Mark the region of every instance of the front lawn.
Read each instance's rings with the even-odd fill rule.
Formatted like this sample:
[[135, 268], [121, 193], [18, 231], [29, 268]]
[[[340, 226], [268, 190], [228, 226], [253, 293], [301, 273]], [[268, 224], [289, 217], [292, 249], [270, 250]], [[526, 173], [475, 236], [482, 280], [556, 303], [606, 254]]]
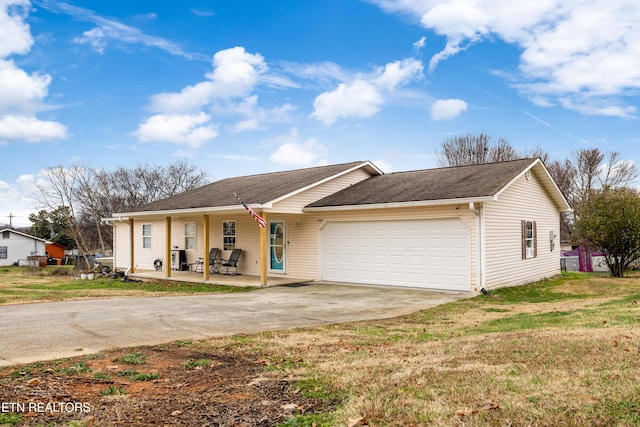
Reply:
[[10, 412], [0, 415], [0, 425], [61, 425], [65, 426], [158, 425], [397, 426], [638, 426], [640, 417], [640, 276], [619, 279], [571, 272], [560, 278], [516, 288], [507, 288], [397, 318], [173, 343], [132, 349], [117, 349], [99, 354], [0, 369], [0, 402], [20, 402], [33, 398], [87, 403], [92, 412], [72, 414], [29, 414]]
[[101, 277], [93, 280], [81, 280], [75, 277], [73, 270], [68, 267], [49, 266], [42, 268], [9, 266], [11, 267], [0, 267], [0, 304], [6, 304], [83, 299], [135, 296], [182, 295], [200, 293], [217, 293], [244, 292], [256, 288], [224, 286], [202, 283], [191, 283], [155, 280], [151, 281], [123, 281], [119, 279], [105, 278]]

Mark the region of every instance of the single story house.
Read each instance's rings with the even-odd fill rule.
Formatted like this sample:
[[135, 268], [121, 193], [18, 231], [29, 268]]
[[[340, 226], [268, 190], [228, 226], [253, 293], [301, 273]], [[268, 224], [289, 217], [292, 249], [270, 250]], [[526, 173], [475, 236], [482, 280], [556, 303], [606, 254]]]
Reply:
[[[259, 276], [263, 286], [268, 285], [268, 277], [277, 275], [300, 279], [464, 291], [474, 291], [527, 283], [560, 274], [560, 214], [572, 209], [540, 159], [522, 159], [500, 163], [410, 171], [385, 174], [370, 161], [362, 161], [225, 179], [124, 212], [114, 214], [110, 219], [114, 229], [114, 267], [134, 271], [153, 270], [155, 259], [170, 260], [178, 251], [185, 266], [200, 258], [208, 265], [209, 248], [220, 248], [225, 259], [235, 247], [243, 250], [238, 267], [240, 274]], [[234, 195], [238, 195], [254, 212], [265, 220], [266, 227], [261, 227]], [[202, 280], [210, 280], [209, 272], [205, 267]], [[171, 275], [171, 268], [164, 268], [166, 277]]]
[[9, 228], [0, 230], [0, 266], [8, 266], [19, 263], [21, 260], [36, 259], [35, 257], [45, 257], [45, 240], [40, 238], [29, 235]]

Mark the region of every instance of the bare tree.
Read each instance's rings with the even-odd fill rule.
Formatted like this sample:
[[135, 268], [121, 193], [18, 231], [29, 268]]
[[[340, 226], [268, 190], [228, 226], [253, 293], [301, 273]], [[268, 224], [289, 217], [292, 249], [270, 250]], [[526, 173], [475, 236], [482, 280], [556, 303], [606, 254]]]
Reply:
[[112, 171], [91, 168], [77, 164], [68, 168], [61, 166], [47, 167], [42, 173], [43, 183], [38, 186], [40, 193], [37, 197], [43, 206], [53, 211], [63, 206], [70, 208], [69, 231], [78, 248], [86, 255], [100, 249], [104, 253], [112, 244], [112, 229], [101, 222], [101, 218], [109, 217], [114, 212], [123, 211], [206, 184], [207, 174], [185, 160], [176, 162], [166, 167], [157, 166], [139, 165], [131, 169], [119, 167]]
[[575, 170], [575, 185], [571, 201], [577, 209], [581, 203], [587, 203], [594, 190], [602, 188], [616, 188], [630, 186], [638, 177], [638, 172], [637, 168], [633, 162], [623, 160], [619, 152], [615, 151], [606, 153], [597, 148], [579, 150], [573, 153], [573, 157], [572, 166]]
[[185, 160], [173, 163], [166, 167], [159, 166], [139, 165], [130, 169], [119, 167], [112, 171], [96, 171], [96, 177], [97, 186], [104, 200], [103, 204], [111, 212], [124, 211], [204, 185], [207, 181], [207, 174]]
[[81, 229], [78, 221], [79, 207], [80, 204], [77, 197], [81, 182], [86, 179], [87, 168], [77, 165], [67, 168], [59, 165], [46, 168], [41, 172], [43, 181], [36, 185], [40, 192], [37, 197], [41, 204], [52, 211], [62, 208], [66, 208], [69, 213], [67, 220], [68, 231], [76, 243], [76, 245], [85, 258], [86, 266], [91, 265], [88, 261], [88, 256], [90, 252]]
[[181, 160], [171, 164], [159, 172], [163, 175], [165, 197], [180, 193], [192, 189], [196, 188], [205, 184], [207, 180], [207, 175], [205, 172], [198, 170], [196, 166], [184, 160]]
[[483, 132], [478, 135], [473, 135], [469, 134], [460, 136], [446, 138], [442, 143], [440, 148], [437, 152], [438, 164], [443, 167], [452, 166], [458, 166], [478, 164], [512, 160], [519, 157], [515, 149], [503, 138], [496, 140]]

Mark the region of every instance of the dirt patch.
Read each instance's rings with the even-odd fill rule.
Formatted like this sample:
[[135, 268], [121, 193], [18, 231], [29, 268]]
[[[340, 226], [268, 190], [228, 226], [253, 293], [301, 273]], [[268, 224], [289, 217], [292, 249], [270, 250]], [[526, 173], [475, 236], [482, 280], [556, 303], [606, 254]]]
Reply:
[[2, 413], [8, 413], [6, 405], [13, 405], [13, 412], [22, 418], [17, 424], [22, 426], [65, 425], [75, 420], [87, 426], [137, 425], [144, 426], [271, 426], [285, 421], [295, 415], [330, 411], [335, 403], [303, 396], [292, 378], [288, 378], [281, 372], [267, 370], [263, 360], [231, 348], [216, 349], [196, 343], [174, 343], [162, 346], [117, 350], [95, 355], [0, 369], [0, 401], [4, 405]]

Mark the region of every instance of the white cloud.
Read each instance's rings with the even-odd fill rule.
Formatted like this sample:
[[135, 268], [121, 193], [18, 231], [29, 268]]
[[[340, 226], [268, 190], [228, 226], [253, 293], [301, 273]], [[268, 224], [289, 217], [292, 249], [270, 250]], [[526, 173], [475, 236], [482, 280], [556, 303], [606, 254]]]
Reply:
[[311, 116], [321, 121], [327, 125], [332, 125], [338, 118], [357, 117], [365, 118], [372, 116], [378, 112], [384, 103], [384, 99], [377, 88], [372, 83], [362, 80], [357, 80], [349, 84], [341, 83], [334, 91], [322, 93], [321, 95], [317, 96], [314, 102], [314, 111]]
[[0, 180], [0, 205], [2, 208], [0, 211], [0, 224], [9, 224], [9, 215], [13, 216], [11, 222], [14, 227], [23, 227], [30, 226], [31, 222], [28, 219], [29, 214], [36, 212], [33, 207], [37, 204], [34, 196], [38, 191], [36, 184], [36, 177], [33, 175], [26, 174], [21, 176], [13, 183], [8, 183]]
[[293, 166], [297, 167], [328, 164], [327, 158], [328, 152], [326, 148], [315, 139], [309, 139], [303, 142], [298, 142], [299, 138], [299, 133], [295, 129], [289, 134], [284, 137], [285, 142], [281, 143], [276, 150], [271, 156], [271, 160], [277, 163], [289, 166]]
[[[179, 45], [172, 41], [164, 38], [146, 34], [138, 28], [127, 25], [115, 20], [102, 17], [91, 10], [73, 5], [64, 1], [50, 0], [39, 0], [37, 4], [53, 13], [67, 14], [77, 20], [94, 24], [96, 27], [85, 32], [80, 36], [74, 38], [73, 42], [79, 44], [88, 44], [101, 54], [107, 46], [114, 43], [118, 45], [140, 45], [160, 49], [170, 54], [185, 57], [191, 59], [206, 59], [203, 55], [186, 52]], [[153, 18], [153, 14], [148, 14], [147, 19]]]
[[640, 4], [635, 0], [619, 0], [611, 2], [596, 0], [547, 0], [518, 2], [510, 0], [430, 0], [419, 2], [404, 0], [371, 0], [388, 12], [412, 14], [425, 27], [447, 38], [446, 46], [430, 60], [430, 70], [434, 69], [438, 63], [476, 43], [498, 37], [508, 43], [516, 45], [521, 51], [519, 75], [514, 83], [521, 92], [539, 105], [552, 105], [556, 104], [588, 114], [630, 117], [637, 113], [637, 108], [624, 103], [624, 96], [632, 95], [640, 89]]
[[0, 40], [3, 40], [0, 44], [0, 58], [6, 57], [12, 54], [23, 54], [29, 51], [33, 43], [33, 38], [31, 37], [29, 25], [24, 22], [29, 10], [30, 4], [29, 0], [4, 0], [0, 2]]
[[413, 57], [399, 61], [391, 62], [382, 67], [377, 68], [374, 72], [368, 75], [364, 74], [359, 74], [350, 81], [341, 83], [333, 90], [324, 92], [316, 97], [314, 101], [314, 110], [311, 116], [327, 125], [331, 125], [339, 119], [356, 117], [361, 118], [371, 117], [380, 111], [385, 102], [386, 98], [394, 93], [397, 87], [422, 78], [423, 64]]
[[432, 119], [437, 121], [444, 120], [449, 120], [455, 118], [463, 112], [467, 110], [467, 104], [465, 101], [457, 99], [448, 99], [444, 100], [436, 100], [431, 106], [431, 115]]
[[0, 140], [3, 145], [9, 140], [22, 140], [28, 142], [38, 142], [56, 139], [63, 139], [67, 137], [67, 128], [59, 122], [40, 120], [34, 115], [45, 108], [44, 99], [48, 94], [48, 88], [51, 82], [51, 76], [34, 72], [30, 75], [22, 69], [17, 67], [14, 62], [6, 57], [13, 54], [23, 54], [29, 51], [33, 43], [29, 27], [24, 21], [27, 17], [30, 5], [29, 1], [19, 0], [5, 0], [0, 2], [0, 69]]
[[390, 91], [394, 90], [397, 86], [405, 84], [422, 78], [423, 64], [414, 58], [411, 58], [386, 64], [384, 68], [378, 71], [379, 76], [374, 79], [373, 82], [376, 86], [386, 89]]
[[166, 142], [189, 146], [196, 149], [205, 143], [217, 137], [218, 133], [217, 127], [210, 122], [211, 117], [203, 112], [198, 114], [158, 114], [150, 117], [138, 127], [134, 134], [142, 142]]
[[[213, 57], [212, 71], [205, 74], [205, 80], [186, 87], [179, 92], [166, 92], [153, 95], [150, 99], [150, 110], [157, 114], [145, 120], [134, 134], [143, 142], [156, 141], [165, 141], [188, 144], [197, 147], [218, 135], [218, 128], [211, 123], [212, 117], [202, 110], [222, 116], [238, 116], [242, 117], [230, 129], [235, 132], [257, 129], [266, 121], [281, 122], [290, 121], [290, 113], [294, 108], [289, 104], [271, 108], [263, 108], [258, 105], [258, 96], [254, 94], [257, 86], [264, 83], [270, 86], [277, 86], [281, 83], [288, 88], [288, 80], [269, 77], [267, 64], [261, 55], [249, 53], [242, 47], [235, 47], [217, 52]], [[182, 127], [176, 133], [164, 128], [169, 122], [177, 120]], [[207, 124], [202, 126], [192, 119], [206, 117]], [[193, 131], [204, 132], [193, 135]]]
[[47, 141], [55, 139], [64, 139], [68, 136], [66, 127], [58, 122], [40, 120], [33, 116], [11, 114], [11, 115], [0, 116], [0, 140], [22, 140], [28, 142], [38, 142]]
[[48, 88], [52, 78], [48, 75], [41, 75], [37, 73], [30, 75], [23, 70], [15, 66], [13, 60], [0, 60], [0, 113], [12, 111], [32, 111], [40, 106], [42, 99], [46, 97], [48, 93]]
[[417, 52], [420, 52], [424, 47], [426, 43], [426, 37], [423, 36], [417, 41], [413, 43], [414, 50]]
[[257, 83], [261, 75], [267, 72], [268, 68], [262, 55], [247, 53], [243, 47], [235, 47], [217, 52], [213, 59], [213, 71], [206, 74], [207, 80], [184, 88], [180, 93], [162, 93], [152, 96], [150, 110], [158, 112], [181, 112], [198, 109], [216, 100], [245, 97], [249, 95]]

